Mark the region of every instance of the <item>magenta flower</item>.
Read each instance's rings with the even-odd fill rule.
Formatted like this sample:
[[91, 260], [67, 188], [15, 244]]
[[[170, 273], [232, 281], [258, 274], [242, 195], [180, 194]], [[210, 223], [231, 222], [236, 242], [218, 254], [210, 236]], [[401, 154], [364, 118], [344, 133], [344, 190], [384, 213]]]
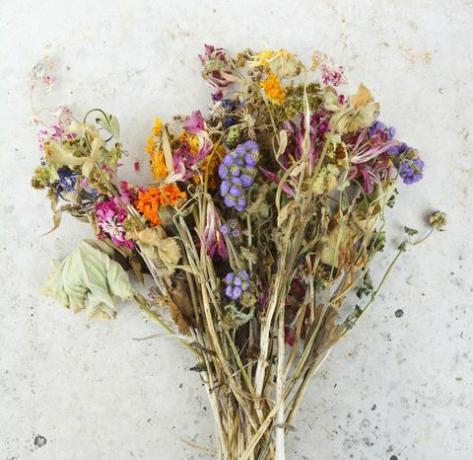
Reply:
[[98, 237], [100, 238], [109, 237], [116, 245], [133, 249], [134, 245], [134, 242], [126, 238], [126, 231], [123, 225], [128, 216], [126, 209], [122, 206], [119, 198], [116, 197], [111, 199], [97, 203], [96, 206], [96, 212], [97, 224], [100, 231]]
[[326, 85], [330, 85], [336, 87], [343, 83], [344, 83], [344, 67], [340, 66], [334, 69], [330, 69], [325, 63], [321, 68], [322, 72], [322, 82]]

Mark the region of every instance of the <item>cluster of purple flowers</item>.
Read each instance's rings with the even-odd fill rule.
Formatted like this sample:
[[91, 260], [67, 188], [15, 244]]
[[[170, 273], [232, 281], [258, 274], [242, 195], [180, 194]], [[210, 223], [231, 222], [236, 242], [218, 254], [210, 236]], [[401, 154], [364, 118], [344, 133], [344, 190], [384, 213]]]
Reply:
[[409, 146], [405, 143], [400, 143], [392, 146], [387, 150], [388, 155], [392, 156], [400, 176], [402, 179], [404, 184], [409, 185], [419, 181], [423, 178], [423, 171], [425, 164], [423, 160], [419, 156], [417, 151]]
[[397, 142], [393, 140], [396, 133], [395, 128], [387, 126], [380, 121], [375, 121], [370, 127], [368, 131], [370, 142], [376, 145], [382, 145], [388, 143], [393, 144], [385, 151], [392, 159], [398, 171], [400, 176], [405, 184], [409, 185], [419, 181], [423, 178], [423, 170], [425, 165], [424, 161], [420, 158], [417, 151], [406, 144], [402, 142]]
[[226, 296], [233, 300], [236, 300], [240, 298], [242, 294], [248, 290], [250, 286], [249, 280], [250, 278], [248, 272], [245, 270], [238, 270], [240, 271], [228, 273], [224, 279], [226, 285], [225, 292]]
[[229, 208], [234, 208], [240, 212], [246, 208], [247, 200], [245, 196], [245, 190], [253, 185], [256, 172], [256, 167], [259, 151], [259, 147], [256, 142], [250, 140], [238, 145], [235, 150], [225, 155], [222, 162], [219, 167], [218, 171], [219, 175], [222, 180], [220, 187], [220, 193], [223, 198], [225, 206]]

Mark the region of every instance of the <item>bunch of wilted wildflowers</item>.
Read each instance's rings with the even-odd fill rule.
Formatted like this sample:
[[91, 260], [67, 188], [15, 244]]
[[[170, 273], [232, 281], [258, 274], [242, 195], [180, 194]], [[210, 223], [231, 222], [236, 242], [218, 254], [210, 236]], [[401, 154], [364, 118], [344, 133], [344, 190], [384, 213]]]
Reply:
[[[398, 181], [410, 184], [422, 179], [424, 163], [415, 149], [395, 139], [395, 130], [378, 120], [379, 106], [363, 84], [352, 97], [338, 92], [344, 80], [343, 68], [335, 67], [325, 55], [315, 54], [310, 70], [288, 51], [244, 51], [232, 58], [223, 49], [205, 46], [202, 75], [214, 89], [208, 116], [196, 110], [178, 125], [165, 124], [157, 117], [146, 146], [154, 182], [143, 188], [115, 178], [123, 154], [117, 119], [95, 108], [79, 123], [64, 107], [58, 111], [56, 124], [42, 128], [39, 139], [43, 158], [33, 177], [33, 187], [47, 189], [57, 227], [64, 211], [91, 224], [98, 239], [82, 241], [74, 252], [56, 265], [44, 291], [75, 312], [85, 310], [90, 318], [114, 318], [116, 297], [133, 300], [195, 355], [197, 369], [206, 385], [218, 433], [217, 457], [232, 459], [283, 459], [285, 434], [290, 429], [308, 383], [334, 344], [353, 326], [373, 300], [380, 287], [373, 288], [368, 270], [374, 255], [384, 247], [384, 209], [393, 205]], [[131, 287], [129, 272], [139, 280], [151, 275], [155, 285], [147, 297]], [[440, 229], [446, 221], [443, 213], [435, 213], [430, 220]], [[352, 304], [354, 292], [367, 300]], [[406, 228], [408, 243], [416, 231]], [[398, 255], [405, 249], [407, 242], [401, 243]]]

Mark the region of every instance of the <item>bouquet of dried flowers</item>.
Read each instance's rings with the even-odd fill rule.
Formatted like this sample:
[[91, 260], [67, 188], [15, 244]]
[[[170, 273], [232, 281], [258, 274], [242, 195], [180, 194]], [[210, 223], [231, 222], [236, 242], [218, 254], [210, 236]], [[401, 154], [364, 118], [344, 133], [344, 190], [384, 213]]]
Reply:
[[[228, 459], [284, 459], [285, 435], [291, 428], [309, 381], [332, 349], [368, 309], [398, 257], [413, 240], [416, 231], [406, 227], [406, 237], [377, 287], [372, 285], [369, 269], [374, 256], [385, 247], [384, 210], [394, 205], [397, 183], [411, 184], [422, 179], [424, 164], [417, 150], [396, 139], [395, 130], [378, 120], [379, 105], [363, 84], [353, 96], [341, 95], [339, 87], [344, 81], [343, 67], [335, 67], [328, 57], [316, 52], [310, 69], [288, 50], [254, 52], [248, 49], [231, 58], [223, 49], [207, 45], [201, 59], [203, 78], [213, 87], [212, 104], [207, 116], [198, 111], [169, 125], [157, 117], [146, 146], [154, 182], [144, 187], [117, 180], [117, 170], [124, 153], [117, 118], [98, 109], [90, 110], [81, 121], [75, 120], [69, 110], [61, 106], [54, 124], [43, 126], [38, 135], [43, 158], [32, 179], [33, 187], [47, 190], [57, 228], [64, 211], [92, 226], [96, 239], [84, 239], [72, 253], [56, 265], [43, 291], [76, 313], [84, 310], [88, 318], [114, 318], [116, 298], [130, 299], [193, 353], [208, 393], [218, 436], [216, 457]], [[36, 65], [31, 78], [31, 87], [53, 84], [50, 60]], [[131, 285], [130, 274], [142, 282], [145, 275], [153, 278], [153, 289], [145, 295]], [[438, 211], [430, 217], [434, 227], [443, 228], [446, 216]], [[367, 301], [354, 300], [353, 293]]]

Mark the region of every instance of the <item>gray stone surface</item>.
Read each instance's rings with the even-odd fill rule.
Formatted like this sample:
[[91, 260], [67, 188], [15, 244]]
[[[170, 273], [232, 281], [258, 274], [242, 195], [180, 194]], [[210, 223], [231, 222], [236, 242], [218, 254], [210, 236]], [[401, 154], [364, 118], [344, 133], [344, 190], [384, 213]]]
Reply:
[[[29, 189], [29, 177], [39, 158], [28, 99], [27, 74], [35, 62], [47, 53], [58, 62], [59, 86], [39, 102], [44, 106], [68, 104], [79, 114], [96, 105], [118, 115], [131, 160], [144, 157], [143, 146], [154, 116], [206, 108], [208, 91], [199, 77], [198, 55], [204, 42], [215, 43], [236, 51], [243, 48], [286, 47], [308, 59], [313, 48], [329, 53], [348, 70], [351, 89], [363, 80], [382, 104], [382, 119], [398, 128], [399, 136], [422, 150], [427, 164], [425, 180], [416, 186], [402, 188], [396, 209], [390, 213], [392, 249], [404, 224], [424, 230], [423, 214], [438, 207], [449, 212], [450, 228], [404, 256], [369, 315], [331, 355], [319, 376], [315, 378], [288, 442], [288, 458], [312, 460], [379, 459], [436, 459], [468, 460], [473, 458], [473, 363], [472, 359], [473, 291], [472, 189], [473, 55], [472, 35], [473, 3], [469, 1], [396, 0], [387, 2], [353, 1], [161, 1], [1, 1], [0, 6], [0, 104], [2, 108], [0, 140], [0, 459], [76, 460], [185, 459], [207, 458], [205, 454], [185, 443], [190, 441], [206, 447], [212, 445], [212, 421], [199, 378], [188, 369], [195, 363], [170, 339], [133, 340], [157, 331], [133, 306], [124, 304], [116, 321], [87, 323], [83, 317], [74, 316], [38, 293], [49, 270], [51, 258], [65, 256], [79, 238], [89, 234], [89, 229], [66, 218], [60, 230], [42, 238], [51, 225], [48, 205], [42, 193]], [[387, 255], [379, 258], [379, 268], [387, 263]]]

